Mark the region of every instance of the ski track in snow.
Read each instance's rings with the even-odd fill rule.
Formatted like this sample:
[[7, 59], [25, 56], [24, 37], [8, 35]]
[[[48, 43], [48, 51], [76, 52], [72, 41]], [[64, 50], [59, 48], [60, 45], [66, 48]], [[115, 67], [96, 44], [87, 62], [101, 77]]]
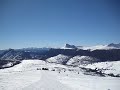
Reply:
[[42, 71], [41, 81], [40, 79], [38, 82], [34, 83], [31, 85], [24, 88], [23, 90], [73, 90], [71, 89], [65, 85], [59, 82], [57, 78], [55, 77], [57, 76], [55, 76], [49, 72], [47, 71]]

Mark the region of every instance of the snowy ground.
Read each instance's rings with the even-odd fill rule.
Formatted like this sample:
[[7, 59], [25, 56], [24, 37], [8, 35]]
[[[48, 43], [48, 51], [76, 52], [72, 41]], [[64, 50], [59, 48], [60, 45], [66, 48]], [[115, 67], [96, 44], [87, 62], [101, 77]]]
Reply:
[[90, 64], [88, 64], [87, 66], [83, 66], [86, 68], [97, 69], [95, 68], [102, 70], [103, 73], [107, 74], [111, 74], [111, 73], [115, 75], [120, 75], [120, 61], [112, 61], [110, 62], [101, 62]]
[[[78, 69], [80, 68], [69, 68], [65, 66], [58, 64], [50, 64], [40, 60], [24, 60], [23, 62], [11, 68], [3, 69], [0, 70], [0, 90], [120, 90], [120, 78], [112, 77], [103, 77], [95, 76], [85, 75]], [[39, 70], [42, 68], [48, 68], [51, 70]], [[69, 71], [70, 70], [72, 71]]]

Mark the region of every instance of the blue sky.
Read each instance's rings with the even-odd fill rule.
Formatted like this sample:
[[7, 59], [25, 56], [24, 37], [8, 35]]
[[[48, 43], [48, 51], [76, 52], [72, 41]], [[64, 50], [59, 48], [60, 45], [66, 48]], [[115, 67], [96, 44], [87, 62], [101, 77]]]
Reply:
[[14, 48], [33, 47], [44, 47], [48, 46], [55, 47], [60, 47], [67, 43], [78, 45], [83, 45], [87, 46], [101, 44], [107, 44], [112, 42], [115, 43], [120, 43], [120, 1], [118, 0], [0, 0], [0, 49]]

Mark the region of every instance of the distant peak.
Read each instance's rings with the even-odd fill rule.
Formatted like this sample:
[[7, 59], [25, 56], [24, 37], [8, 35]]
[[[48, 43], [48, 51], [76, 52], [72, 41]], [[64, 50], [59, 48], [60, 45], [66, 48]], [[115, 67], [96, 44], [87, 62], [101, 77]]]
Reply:
[[75, 45], [65, 44], [64, 48], [72, 49], [76, 49], [77, 47]]
[[120, 43], [116, 44], [112, 43], [107, 46], [111, 47], [120, 48]]

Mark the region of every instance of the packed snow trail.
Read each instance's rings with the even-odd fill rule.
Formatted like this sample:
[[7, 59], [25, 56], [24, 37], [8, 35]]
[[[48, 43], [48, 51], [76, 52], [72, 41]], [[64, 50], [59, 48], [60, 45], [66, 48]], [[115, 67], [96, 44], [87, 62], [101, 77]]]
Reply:
[[44, 61], [36, 60], [23, 60], [25, 61], [21, 61], [23, 62], [11, 68], [3, 69], [0, 70], [0, 90], [57, 90], [55, 89], [60, 90], [72, 90], [65, 85], [61, 83], [60, 82], [58, 78], [57, 80], [57, 77], [55, 73], [51, 71], [37, 70], [37, 68], [39, 68], [46, 67], [46, 63]]
[[23, 90], [72, 90], [72, 89], [63, 84], [59, 81], [58, 80], [56, 76], [48, 71], [41, 71], [41, 79], [37, 82], [30, 85], [24, 88]]

